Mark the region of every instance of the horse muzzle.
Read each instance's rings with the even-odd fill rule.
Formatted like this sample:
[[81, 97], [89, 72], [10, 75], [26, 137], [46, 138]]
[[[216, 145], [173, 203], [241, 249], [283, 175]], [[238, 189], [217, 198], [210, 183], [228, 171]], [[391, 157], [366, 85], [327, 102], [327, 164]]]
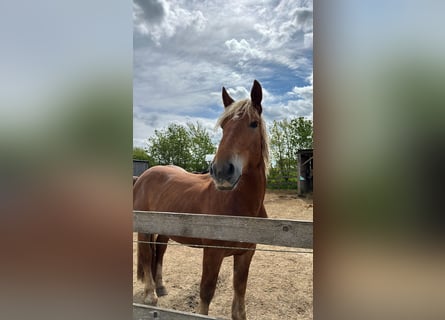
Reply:
[[231, 190], [235, 189], [240, 179], [241, 175], [241, 169], [236, 165], [230, 162], [227, 162], [220, 164], [213, 162], [210, 166], [209, 171], [217, 189], [220, 190]]

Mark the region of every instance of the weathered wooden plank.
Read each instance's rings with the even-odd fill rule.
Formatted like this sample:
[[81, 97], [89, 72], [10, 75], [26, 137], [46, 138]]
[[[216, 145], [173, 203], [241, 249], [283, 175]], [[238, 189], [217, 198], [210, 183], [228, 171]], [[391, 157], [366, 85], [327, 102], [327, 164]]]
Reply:
[[245, 217], [180, 213], [174, 213], [147, 211], [133, 211], [133, 230], [136, 232], [160, 234], [175, 236], [192, 237], [219, 240], [236, 241], [281, 246], [305, 248], [313, 248], [313, 223], [309, 221], [304, 221], [277, 219], [269, 219]]
[[217, 318], [190, 313], [173, 310], [169, 309], [165, 309], [141, 304], [133, 303], [133, 320], [153, 320], [157, 319], [161, 320], [165, 319], [174, 320], [222, 320], [222, 318]]

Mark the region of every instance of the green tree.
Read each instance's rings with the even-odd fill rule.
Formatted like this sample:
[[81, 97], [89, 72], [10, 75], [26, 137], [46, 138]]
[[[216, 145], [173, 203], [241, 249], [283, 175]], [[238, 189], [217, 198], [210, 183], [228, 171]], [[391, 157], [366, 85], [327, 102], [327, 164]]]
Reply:
[[166, 129], [160, 130], [155, 130], [154, 136], [148, 138], [148, 153], [153, 159], [155, 164], [164, 165], [173, 164], [181, 167], [189, 171], [203, 171], [207, 169], [208, 165], [205, 161], [205, 155], [210, 154], [215, 152], [215, 148], [211, 142], [208, 132], [199, 123], [195, 124], [189, 123], [185, 126], [174, 124], [170, 124]]
[[308, 149], [312, 148], [313, 142], [313, 126], [311, 120], [301, 117], [288, 120], [274, 121], [270, 130], [270, 148], [273, 166], [269, 176], [269, 180], [275, 180], [281, 177], [286, 182], [291, 180], [296, 182], [297, 162], [297, 151], [300, 149]]
[[312, 120], [308, 119], [304, 119], [303, 117], [298, 117], [300, 118], [295, 118], [290, 121], [290, 127], [291, 133], [290, 137], [291, 143], [294, 149], [298, 150], [299, 149], [309, 149], [313, 148], [313, 125]]
[[215, 146], [212, 143], [209, 134], [205, 128], [198, 122], [196, 124], [188, 123], [187, 125], [191, 139], [190, 152], [192, 155], [190, 163], [190, 167], [192, 171], [196, 171], [200, 172], [208, 169], [208, 164], [205, 160], [205, 156], [208, 154], [213, 154], [216, 150]]
[[150, 166], [153, 162], [152, 158], [151, 158], [143, 148], [139, 147], [134, 147], [133, 150], [133, 159], [140, 160], [146, 160], [149, 162]]
[[185, 168], [189, 162], [189, 136], [186, 128], [180, 125], [175, 124], [171, 124], [165, 129], [159, 130], [155, 130], [154, 136], [150, 137], [148, 140], [148, 152], [156, 164], [161, 165], [166, 165], [173, 164]]
[[295, 151], [292, 145], [292, 141], [291, 137], [292, 131], [291, 123], [286, 119], [282, 121], [274, 121], [270, 131], [270, 150], [272, 155], [274, 166], [278, 170], [277, 173], [282, 176], [288, 177], [295, 169], [296, 165], [295, 161], [291, 161], [296, 158], [293, 155]]

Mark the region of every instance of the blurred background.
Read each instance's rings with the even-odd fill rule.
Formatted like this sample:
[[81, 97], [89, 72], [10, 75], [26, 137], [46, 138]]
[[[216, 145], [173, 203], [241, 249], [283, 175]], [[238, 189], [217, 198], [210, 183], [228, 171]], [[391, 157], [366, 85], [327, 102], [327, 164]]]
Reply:
[[441, 17], [445, 4], [440, 2], [426, 1], [421, 4], [414, 1], [314, 1], [314, 126], [316, 170], [314, 184], [315, 254], [314, 261], [314, 319], [439, 319], [445, 316], [444, 300], [445, 276], [443, 248], [444, 242], [444, 212], [445, 108], [445, 94], [442, 88], [445, 80], [445, 42], [440, 40], [445, 26]]
[[127, 319], [131, 319], [132, 226], [131, 169], [132, 135], [132, 6], [130, 2], [106, 1], [62, 1], [44, 0], [37, 3], [0, 2], [0, 261], [0, 319]]
[[[132, 3], [103, 1], [44, 1], [37, 4], [5, 3], [0, 4], [0, 278], [0, 319], [21, 319], [31, 316], [35, 319], [122, 319], [131, 317], [132, 227], [131, 211], [132, 129]], [[314, 319], [439, 319], [445, 316], [444, 236], [443, 208], [445, 169], [445, 92], [442, 87], [445, 82], [444, 4], [437, 1], [320, 1], [314, 2], [314, 213], [315, 254], [314, 259]]]

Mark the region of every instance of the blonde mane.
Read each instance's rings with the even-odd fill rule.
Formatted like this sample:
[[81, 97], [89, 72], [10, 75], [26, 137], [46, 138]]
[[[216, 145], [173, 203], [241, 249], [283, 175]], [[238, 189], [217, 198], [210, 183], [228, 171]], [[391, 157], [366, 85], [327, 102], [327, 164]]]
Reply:
[[[223, 123], [227, 120], [232, 119], [236, 120], [247, 116], [250, 122], [257, 114], [258, 117], [258, 112], [256, 108], [252, 106], [251, 99], [245, 99], [234, 102], [230, 105], [226, 107], [223, 113], [217, 121], [216, 127], [222, 127]], [[261, 115], [259, 117], [260, 124], [259, 125], [261, 137], [261, 141], [262, 155], [264, 163], [265, 169], [265, 175], [267, 176], [269, 172], [269, 141], [266, 128], [266, 125]]]

